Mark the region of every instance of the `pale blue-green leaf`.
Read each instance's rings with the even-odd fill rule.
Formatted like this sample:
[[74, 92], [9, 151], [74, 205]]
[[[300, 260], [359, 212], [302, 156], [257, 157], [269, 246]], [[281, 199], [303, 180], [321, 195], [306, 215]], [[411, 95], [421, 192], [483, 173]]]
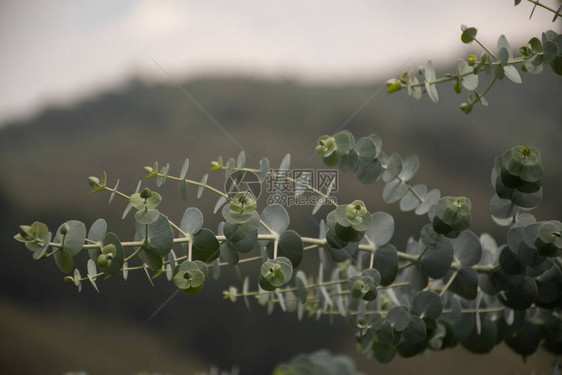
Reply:
[[240, 152], [237, 158], [236, 165], [237, 168], [244, 168], [246, 160], [246, 157], [244, 151], [240, 151]]
[[250, 305], [249, 300], [247, 295], [249, 292], [249, 278], [250, 277], [246, 276], [243, 283], [242, 290], [243, 298], [246, 306], [249, 311], [250, 309]]
[[88, 273], [87, 277], [89, 280], [91, 284], [96, 291], [98, 294], [99, 292], [99, 290], [97, 286], [94, 278], [89, 274]]
[[198, 187], [197, 198], [199, 198], [202, 196], [203, 192], [207, 185], [206, 185], [208, 177], [208, 174], [205, 174], [201, 180], [200, 184], [202, 185]]
[[[95, 221], [90, 228], [87, 238], [92, 242], [101, 243], [107, 231], [107, 225], [106, 221], [102, 218]], [[96, 260], [98, 254], [100, 250], [95, 248], [93, 249], [88, 249], [88, 253], [91, 259]]]
[[390, 204], [399, 200], [407, 193], [408, 189], [408, 184], [402, 181], [396, 178], [386, 184], [383, 190], [383, 199], [385, 202]]
[[[507, 50], [507, 56], [508, 60], [513, 58], [513, 53], [511, 47], [506, 38], [503, 34], [498, 38], [497, 47], [498, 53], [499, 55], [500, 50], [503, 49]], [[506, 65], [504, 64], [503, 64], [501, 65]]]
[[217, 200], [217, 201], [214, 208], [213, 212], [215, 215], [218, 211], [228, 200], [226, 197], [222, 196]]
[[509, 219], [510, 223], [512, 219], [519, 211], [519, 206], [515, 205], [514, 203], [507, 199], [502, 199], [495, 195], [491, 199], [490, 207], [490, 211], [493, 217], [500, 219]]
[[54, 253], [53, 257], [56, 264], [60, 271], [64, 273], [68, 273], [71, 272], [73, 266], [73, 262], [72, 257], [69, 253], [61, 249], [59, 249]]
[[411, 155], [402, 162], [402, 170], [399, 175], [400, 178], [404, 181], [409, 181], [414, 177], [417, 172], [419, 168], [419, 159], [417, 155]]
[[418, 207], [421, 203], [419, 197], [424, 198], [427, 193], [427, 186], [422, 184], [415, 186], [408, 190], [405, 196], [401, 199], [400, 204], [400, 209], [405, 212], [411, 211]]
[[86, 230], [85, 226], [82, 222], [75, 220], [69, 220], [60, 226], [55, 237], [54, 241], [58, 242], [62, 241], [63, 236], [60, 232], [63, 226], [68, 226], [68, 230], [66, 236], [64, 236], [64, 241], [63, 248], [68, 254], [72, 256], [76, 256], [80, 251], [84, 245], [84, 243], [86, 236]]
[[382, 176], [383, 172], [382, 164], [379, 159], [377, 159], [366, 165], [360, 165], [357, 171], [357, 177], [360, 182], [364, 184], [371, 184], [375, 182]]
[[542, 72], [544, 67], [543, 62], [542, 55], [536, 54], [529, 58], [530, 59], [525, 59], [525, 67], [529, 73], [536, 75], [541, 73]]
[[410, 70], [408, 74], [408, 95], [413, 97], [413, 98], [417, 100], [421, 99], [423, 93], [421, 87], [417, 85], [419, 85], [419, 81], [414, 71]]
[[220, 276], [220, 263], [219, 258], [217, 258], [212, 262], [213, 270], [213, 277], [216, 281]]
[[259, 180], [262, 184], [266, 181], [270, 166], [269, 160], [266, 158], [262, 158], [260, 161], [260, 171], [258, 175]]
[[144, 268], [144, 270], [148, 280], [149, 280], [150, 284], [154, 287], [155, 286], [152, 280], [152, 278], [149, 273], [147, 268]]
[[431, 84], [436, 80], [436, 73], [431, 60], [428, 60], [425, 67], [425, 85], [427, 93], [431, 100], [435, 103], [439, 101], [437, 90], [435, 84]]
[[180, 227], [181, 230], [190, 235], [194, 235], [202, 228], [204, 220], [201, 212], [198, 208], [190, 207], [185, 210], [181, 220]]
[[295, 196], [299, 196], [306, 192], [308, 184], [309, 185], [310, 185], [311, 179], [311, 172], [307, 171], [303, 171], [296, 179], [295, 188]]
[[283, 206], [276, 204], [266, 206], [260, 215], [260, 219], [272, 230], [277, 233], [281, 233], [286, 230], [289, 226], [290, 222], [289, 216], [286, 210]]
[[178, 184], [178, 189], [180, 196], [183, 201], [186, 201], [187, 199], [188, 188], [187, 181], [185, 180], [181, 180]]
[[335, 134], [334, 137], [337, 147], [338, 152], [342, 154], [346, 153], [354, 148], [355, 141], [353, 136], [352, 133], [346, 130], [344, 130]]
[[430, 85], [427, 81], [425, 83], [426, 91], [429, 97], [433, 103], [437, 104], [439, 100], [438, 92], [435, 84]]
[[[167, 217], [161, 213], [157, 220], [148, 226], [148, 248], [156, 254], [160, 256], [167, 255], [172, 248], [173, 244], [173, 232]], [[144, 239], [145, 225], [137, 224], [136, 232], [135, 236]]]
[[113, 191], [110, 196], [109, 201], [109, 203], [110, 205], [115, 196], [119, 185], [119, 179], [118, 179], [113, 189]]
[[284, 297], [282, 293], [278, 293], [280, 292], [276, 289], [274, 292], [276, 296], [281, 309], [284, 312], [286, 312], [286, 307]]
[[506, 76], [513, 82], [517, 84], [521, 84], [522, 80], [520, 75], [516, 68], [512, 65], [506, 65], [505, 67], [504, 65], [504, 70], [505, 76]]
[[383, 165], [384, 171], [382, 176], [383, 182], [388, 182], [392, 180], [398, 176], [402, 170], [402, 161], [400, 155], [394, 153], [391, 154]]
[[472, 266], [476, 264], [480, 261], [482, 253], [482, 247], [479, 239], [471, 230], [466, 230], [462, 232], [458, 237], [451, 240], [453, 244], [455, 256], [459, 261], [463, 267], [468, 267]]
[[282, 160], [281, 164], [280, 165], [279, 170], [284, 171], [290, 170], [289, 169], [290, 167], [291, 157], [289, 153], [287, 153]]
[[372, 224], [368, 230], [366, 231], [365, 235], [370, 241], [374, 243], [375, 247], [380, 247], [388, 243], [392, 237], [394, 233], [394, 221], [393, 217], [389, 214], [385, 212], [377, 212], [372, 215]]
[[161, 168], [160, 173], [161, 174], [156, 177], [156, 183], [157, 187], [158, 187], [162, 186], [165, 182], [169, 171], [169, 163], [167, 163], [166, 166]]
[[[133, 206], [129, 203], [126, 207], [122, 215], [122, 219], [126, 219], [125, 218], [128, 214], [130, 211], [132, 207]], [[139, 193], [141, 185], [142, 181], [140, 180], [137, 185], [135, 190], [133, 194]]]
[[97, 274], [97, 269], [95, 260], [89, 259], [87, 263], [87, 274], [91, 276], [93, 276]]
[[185, 179], [186, 176], [188, 171], [189, 165], [189, 160], [190, 159], [186, 158], [182, 166], [182, 168], [179, 177], [181, 179]]
[[441, 197], [440, 192], [438, 189], [434, 188], [435, 189], [432, 189], [425, 195], [424, 200], [420, 205], [416, 207], [415, 211], [416, 215], [423, 215], [427, 213], [432, 205], [439, 201], [440, 197]]
[[478, 76], [474, 74], [470, 74], [463, 76], [465, 74], [473, 72], [473, 68], [469, 66], [465, 60], [459, 58], [457, 61], [457, 68], [462, 84], [467, 90], [471, 91], [475, 90], [478, 86]]

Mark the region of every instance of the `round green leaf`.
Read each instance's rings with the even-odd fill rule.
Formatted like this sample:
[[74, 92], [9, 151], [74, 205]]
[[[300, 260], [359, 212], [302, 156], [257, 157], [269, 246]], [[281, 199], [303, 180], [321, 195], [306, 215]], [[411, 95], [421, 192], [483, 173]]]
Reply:
[[158, 220], [158, 218], [160, 214], [158, 210], [154, 209], [150, 209], [146, 208], [147, 209], [143, 209], [136, 212], [134, 217], [136, 222], [142, 225], [146, 225], [151, 224]]
[[383, 172], [382, 165], [379, 159], [377, 159], [365, 165], [360, 165], [357, 171], [357, 177], [360, 182], [364, 184], [371, 184], [379, 180]]
[[397, 332], [401, 332], [405, 330], [408, 326], [410, 322], [410, 314], [407, 308], [403, 306], [396, 306], [389, 310], [386, 318], [391, 324], [392, 328]]
[[417, 172], [419, 168], [419, 159], [417, 155], [411, 155], [402, 162], [402, 170], [399, 175], [400, 179], [404, 181], [409, 181], [414, 177]]
[[[86, 236], [86, 230], [85, 225], [81, 222], [74, 220], [70, 220], [61, 225], [58, 229], [56, 234], [54, 238], [54, 242], [59, 243], [63, 242], [63, 250], [71, 256], [76, 256], [80, 251], [84, 245], [84, 243]], [[63, 237], [61, 230], [65, 230], [62, 228], [66, 228], [67, 232]]]
[[416, 313], [422, 317], [426, 317], [430, 319], [437, 319], [441, 315], [443, 308], [442, 303], [440, 297], [436, 293], [429, 291], [423, 291], [415, 296], [411, 307]]
[[186, 233], [192, 236], [198, 232], [202, 228], [203, 222], [203, 215], [199, 209], [191, 207], [185, 210], [182, 216], [180, 225], [180, 229]]
[[192, 255], [192, 259], [201, 261], [207, 263], [211, 262], [219, 256], [220, 252], [220, 245], [213, 232], [208, 229], [204, 228], [199, 230], [197, 234], [193, 236]]
[[[162, 214], [160, 214], [157, 220], [151, 224], [148, 225], [148, 245], [149, 249], [160, 256], [167, 255], [173, 247], [173, 232], [167, 217]], [[144, 226], [137, 223], [137, 232], [143, 233], [144, 238]]]
[[397, 178], [395, 178], [386, 184], [383, 190], [383, 200], [389, 204], [397, 201], [403, 198], [406, 194], [408, 192], [409, 186], [407, 183]]
[[351, 150], [347, 152], [340, 154], [339, 164], [339, 168], [345, 173], [354, 173], [358, 170], [359, 166], [359, 156], [355, 150]]
[[[458, 272], [455, 278], [449, 288], [453, 292], [458, 295], [466, 299], [472, 300], [476, 298], [478, 289], [478, 275], [477, 271], [470, 267], [462, 267]], [[444, 280], [446, 283], [450, 277], [445, 277]]]
[[378, 248], [375, 253], [374, 263], [374, 267], [380, 272], [381, 278], [380, 284], [384, 286], [387, 286], [393, 283], [396, 277], [398, 270], [398, 254], [396, 249], [393, 245], [387, 244], [382, 247]]
[[477, 29], [473, 27], [469, 27], [464, 29], [462, 34], [461, 35], [461, 41], [466, 44], [470, 43], [473, 41], [477, 34]]
[[[496, 341], [498, 333], [498, 328], [496, 323], [488, 319], [483, 319], [480, 334], [477, 333], [476, 326], [467, 338], [461, 341], [462, 346], [466, 349], [474, 353], [482, 354], [489, 353], [493, 348], [496, 344]], [[472, 318], [469, 316], [470, 320]]]
[[260, 216], [261, 220], [272, 230], [277, 233], [281, 233], [286, 230], [289, 226], [290, 222], [289, 216], [286, 210], [283, 206], [276, 204], [272, 204], [265, 207]]
[[353, 149], [355, 142], [353, 135], [349, 132], [350, 131], [344, 130], [334, 135], [334, 138], [336, 142], [337, 147], [337, 151], [341, 154], [344, 154]]
[[72, 257], [69, 253], [62, 249], [60, 249], [54, 253], [53, 257], [56, 264], [60, 271], [64, 273], [69, 273], [72, 271], [73, 263]]
[[355, 146], [355, 150], [358, 154], [359, 160], [360, 165], [367, 165], [372, 163], [377, 155], [379, 151], [375, 142], [373, 138], [369, 137], [363, 137], [356, 142]]
[[377, 212], [372, 215], [372, 224], [367, 230], [365, 234], [366, 237], [375, 244], [375, 247], [381, 247], [389, 242], [392, 237], [394, 233], [394, 221], [393, 217], [389, 214], [385, 212]]
[[462, 266], [466, 267], [471, 266], [476, 264], [480, 261], [482, 252], [482, 247], [479, 239], [473, 232], [469, 230], [465, 230], [456, 238], [451, 240], [453, 244], [455, 256], [460, 262]]
[[[302, 260], [303, 255], [304, 251], [304, 246], [301, 237], [295, 231], [291, 230], [284, 231], [279, 237], [277, 253], [278, 257], [284, 257], [290, 260], [293, 266], [294, 267], [298, 267]], [[273, 243], [270, 243], [268, 247], [268, 255], [271, 259], [273, 256]]]
[[402, 170], [402, 161], [399, 155], [393, 152], [383, 164], [384, 171], [382, 177], [384, 182], [388, 182], [394, 179], [399, 175]]

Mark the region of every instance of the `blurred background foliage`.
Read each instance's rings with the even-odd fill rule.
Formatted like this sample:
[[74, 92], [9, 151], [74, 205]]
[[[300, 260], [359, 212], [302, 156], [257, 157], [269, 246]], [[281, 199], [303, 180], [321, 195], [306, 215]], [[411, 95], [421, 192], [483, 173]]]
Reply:
[[[35, 263], [23, 246], [12, 239], [19, 225], [41, 220], [53, 230], [67, 219], [78, 219], [89, 225], [102, 216], [121, 240], [131, 240], [134, 232], [133, 218], [120, 219], [126, 202], [117, 199], [107, 206], [108, 194], [88, 195], [87, 177], [107, 170], [110, 187], [120, 178], [120, 190], [130, 194], [144, 174], [142, 168], [158, 160], [161, 165], [170, 162], [170, 174], [178, 174], [184, 159], [190, 157], [189, 179], [199, 180], [218, 155], [235, 158], [239, 150], [173, 82], [155, 83], [132, 78], [128, 83], [70, 106], [48, 107], [31, 120], [10, 122], [0, 128], [0, 241], [2, 259], [0, 263], [0, 373], [60, 374], [68, 370], [86, 370], [90, 374], [122, 374], [147, 370], [180, 374], [206, 370], [211, 363], [226, 369], [238, 365], [244, 374], [267, 374], [280, 361], [287, 361], [296, 354], [326, 348], [335, 353], [346, 353], [357, 360], [359, 370], [367, 373], [468, 374], [485, 369], [489, 373], [548, 374], [551, 357], [541, 350], [525, 362], [502, 345], [487, 356], [476, 356], [459, 348], [381, 365], [355, 352], [354, 330], [341, 319], [297, 322], [297, 316], [276, 312], [271, 316], [254, 303], [250, 312], [243, 305], [222, 300], [221, 292], [231, 284], [240, 285], [232, 270], [225, 269], [220, 280], [207, 283], [204, 293], [195, 296], [177, 295], [156, 316], [148, 320], [177, 288], [162, 277], [153, 289], [142, 273], [132, 273], [126, 283], [118, 276], [99, 283], [100, 296], [88, 284], [79, 295], [75, 287], [63, 283], [63, 277], [50, 260]], [[289, 80], [259, 80], [246, 77], [199, 78], [180, 83], [246, 149], [247, 165], [253, 168], [264, 155], [276, 166], [286, 152], [292, 153], [292, 168], [324, 168], [320, 156], [314, 153], [315, 140], [322, 134], [335, 132], [344, 126], [359, 137], [376, 132], [382, 139], [385, 153], [419, 154], [421, 165], [414, 182], [440, 188], [443, 195], [465, 195], [473, 201], [473, 231], [490, 233], [502, 244], [506, 233], [491, 222], [488, 203], [494, 192], [489, 180], [494, 157], [514, 145], [530, 145], [541, 149], [545, 168], [543, 204], [534, 212], [538, 220], [559, 219], [562, 211], [560, 158], [562, 106], [559, 78], [549, 71], [537, 76], [524, 75], [522, 87], [507, 81], [487, 96], [491, 107], [478, 109], [468, 116], [458, 110], [453, 87], [442, 89], [442, 103], [433, 106], [427, 98], [415, 102], [406, 96], [388, 96], [382, 82], [343, 84], [306, 84]], [[340, 172], [339, 203], [362, 199], [370, 211], [388, 211], [397, 219], [397, 231], [392, 244], [402, 250], [409, 236], [418, 232], [427, 219], [401, 213], [396, 205], [383, 204], [380, 185], [365, 186]], [[165, 197], [160, 211], [178, 220], [187, 206], [197, 206], [205, 215], [205, 226], [215, 231], [221, 216], [211, 214], [216, 198], [207, 192], [199, 201], [191, 189], [187, 202], [182, 202], [171, 180], [158, 191]], [[319, 219], [327, 212], [311, 217], [311, 207], [291, 207], [291, 227], [304, 235], [317, 235]], [[223, 172], [213, 172], [208, 182], [221, 188], [224, 180]], [[316, 256], [307, 256], [303, 266], [316, 269]], [[243, 265], [242, 271], [257, 276], [257, 265]], [[77, 266], [85, 270], [86, 255]], [[152, 179], [142, 184], [154, 189]], [[364, 108], [350, 117], [366, 101]]]

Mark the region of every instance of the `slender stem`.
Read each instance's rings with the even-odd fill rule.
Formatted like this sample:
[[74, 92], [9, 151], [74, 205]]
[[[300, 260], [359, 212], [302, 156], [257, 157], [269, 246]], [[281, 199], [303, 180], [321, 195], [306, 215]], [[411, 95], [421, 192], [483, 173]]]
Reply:
[[534, 0], [526, 0], [529, 2], [536, 5], [537, 6], [542, 7], [542, 8], [547, 10], [555, 14], [559, 14], [558, 11], [553, 9], [548, 6], [543, 4], [538, 1]]
[[476, 38], [474, 38], [474, 41], [482, 48], [491, 56], [496, 60], [498, 60], [497, 56], [487, 47]]
[[125, 258], [124, 262], [128, 262], [129, 261], [138, 255], [143, 248], [141, 245], [139, 248], [134, 251], [131, 255], [126, 258]]
[[481, 102], [481, 98], [483, 98], [495, 83], [497, 81], [497, 77], [494, 77], [494, 78], [491, 82], [483, 92], [480, 96], [480, 93], [477, 97], [477, 100], [474, 102]]
[[440, 297], [442, 297], [447, 290], [451, 285], [457, 276], [459, 272], [459, 270], [455, 270], [453, 274], [445, 286], [441, 291], [439, 294]]

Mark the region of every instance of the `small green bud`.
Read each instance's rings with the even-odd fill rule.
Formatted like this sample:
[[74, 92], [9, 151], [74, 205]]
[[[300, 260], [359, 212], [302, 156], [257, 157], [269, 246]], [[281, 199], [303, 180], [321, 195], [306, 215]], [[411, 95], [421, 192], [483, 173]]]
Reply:
[[368, 212], [365, 206], [364, 202], [363, 202], [359, 200], [356, 200], [346, 206], [346, 214], [349, 216], [355, 217], [359, 217], [364, 215]]
[[20, 228], [19, 233], [21, 237], [25, 240], [33, 240], [34, 238], [35, 237], [33, 232], [31, 226], [27, 226], [22, 225]]
[[111, 258], [110, 254], [109, 256], [105, 254], [101, 254], [98, 256], [97, 263], [100, 268], [104, 268], [108, 267], [111, 263]]
[[396, 79], [390, 79], [390, 80], [386, 82], [387, 88], [387, 93], [393, 93], [401, 90], [402, 88], [402, 84], [400, 80]]
[[69, 228], [68, 223], [67, 225], [66, 223], [62, 225], [60, 229], [60, 232], [63, 236], [67, 234], [69, 230]]
[[112, 258], [116, 256], [116, 246], [113, 244], [108, 244], [102, 248], [102, 253], [109, 256], [110, 254], [111, 258]]
[[223, 161], [221, 156], [218, 156], [217, 160], [216, 161], [212, 161], [211, 164], [212, 165], [211, 170], [221, 170], [223, 167]]
[[147, 199], [151, 197], [152, 195], [152, 191], [150, 189], [146, 188], [141, 191], [140, 196], [143, 199]]
[[460, 106], [460, 108], [465, 114], [469, 114], [472, 111], [473, 105], [470, 103], [463, 102]]
[[73, 277], [69, 276], [65, 276], [64, 279], [65, 282], [73, 285], [75, 284], [74, 279]]
[[454, 84], [454, 89], [457, 94], [460, 94], [462, 90], [462, 85], [460, 80], [458, 79], [457, 79]]
[[255, 197], [249, 190], [245, 192], [241, 192], [237, 194], [232, 200], [230, 206], [231, 212], [246, 213], [250, 213], [254, 211], [257, 207], [257, 203]]
[[332, 154], [336, 151], [336, 143], [335, 138], [327, 135], [323, 135], [318, 139], [316, 149], [315, 147], [316, 152], [321, 154], [324, 156], [328, 156]]
[[91, 176], [89, 177], [88, 178], [88, 183], [90, 187], [95, 188], [99, 187], [100, 185], [100, 179], [97, 177]]
[[477, 61], [477, 57], [474, 55], [469, 55], [468, 58], [468, 64], [469, 66], [473, 66], [476, 65]]
[[153, 173], [153, 168], [150, 166], [145, 166], [144, 169], [145, 174], [148, 175], [149, 175]]

